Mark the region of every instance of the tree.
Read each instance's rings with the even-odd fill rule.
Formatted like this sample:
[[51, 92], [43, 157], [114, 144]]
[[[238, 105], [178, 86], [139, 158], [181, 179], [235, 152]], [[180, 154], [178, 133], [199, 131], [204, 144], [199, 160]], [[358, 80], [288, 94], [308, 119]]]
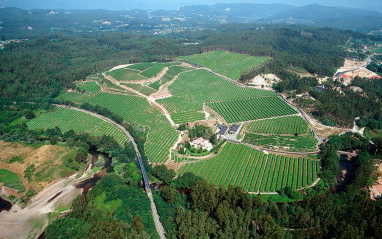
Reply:
[[143, 230], [144, 226], [144, 224], [143, 224], [141, 216], [137, 215], [135, 215], [133, 219], [132, 226], [132, 228], [136, 230], [139, 233]]
[[217, 144], [218, 140], [217, 139], [217, 135], [215, 134], [213, 134], [210, 139], [210, 142], [215, 145]]
[[28, 119], [32, 119], [36, 117], [33, 111], [31, 110], [27, 110], [25, 113], [25, 118]]
[[152, 172], [154, 175], [155, 176], [162, 181], [165, 185], [169, 185], [172, 181], [176, 174], [174, 170], [172, 169], [169, 170], [165, 165], [157, 165], [153, 168]]

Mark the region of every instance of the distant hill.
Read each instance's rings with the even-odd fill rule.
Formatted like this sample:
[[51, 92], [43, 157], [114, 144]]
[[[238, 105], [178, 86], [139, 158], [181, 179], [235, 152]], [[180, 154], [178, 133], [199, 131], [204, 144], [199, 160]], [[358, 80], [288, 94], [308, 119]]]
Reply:
[[266, 20], [273, 22], [302, 23], [307, 23], [313, 26], [320, 27], [330, 27], [340, 29], [346, 29], [365, 32], [381, 29], [382, 17], [382, 13], [361, 9], [334, 7], [323, 6], [318, 4], [311, 4], [301, 7], [297, 7], [292, 9], [288, 9], [282, 12], [275, 14]]
[[244, 23], [271, 24], [303, 24], [315, 27], [327, 27], [352, 30], [367, 33], [380, 31], [382, 27], [382, 13], [360, 9], [331, 7], [314, 4], [298, 7], [282, 4], [255, 4], [239, 3], [237, 4], [217, 4], [212, 6], [202, 5], [195, 5], [180, 7], [175, 10], [159, 10], [155, 11], [139, 10], [123, 10], [119, 11], [101, 10], [66, 10], [62, 9], [42, 10], [25, 10], [18, 8], [0, 8], [0, 35], [11, 37], [35, 37], [42, 34], [64, 31], [70, 33], [103, 31], [151, 31], [156, 34], [160, 34], [164, 32], [170, 32], [178, 27], [195, 29], [214, 28], [226, 23]]

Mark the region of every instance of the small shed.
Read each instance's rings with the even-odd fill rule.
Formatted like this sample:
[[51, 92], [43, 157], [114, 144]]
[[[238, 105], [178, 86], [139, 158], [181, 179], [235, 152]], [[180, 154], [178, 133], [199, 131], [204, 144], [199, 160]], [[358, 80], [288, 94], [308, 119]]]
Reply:
[[195, 124], [194, 122], [192, 123], [190, 123], [188, 124], [189, 128], [193, 128]]
[[217, 128], [221, 129], [223, 126], [224, 125], [219, 124], [218, 123]]
[[240, 126], [238, 125], [233, 124], [229, 129], [229, 133], [236, 133], [238, 130]]

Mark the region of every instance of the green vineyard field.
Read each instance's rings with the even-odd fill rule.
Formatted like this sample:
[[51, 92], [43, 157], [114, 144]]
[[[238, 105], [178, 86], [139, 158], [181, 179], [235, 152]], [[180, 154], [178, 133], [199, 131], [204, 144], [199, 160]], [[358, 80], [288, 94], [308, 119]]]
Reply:
[[168, 87], [169, 91], [174, 96], [156, 101], [166, 107], [170, 113], [177, 113], [191, 111], [203, 111], [203, 103], [209, 102], [238, 99], [249, 97], [276, 96], [278, 95], [274, 92], [257, 89], [242, 87], [216, 76], [205, 70], [195, 70], [186, 72], [179, 75], [177, 80]]
[[[240, 186], [246, 191], [251, 192], [275, 192], [286, 186], [290, 186], [295, 189], [300, 189], [311, 185], [318, 177], [318, 173], [320, 169], [319, 161], [315, 161], [307, 158], [296, 158], [283, 156], [272, 154], [263, 154], [262, 152], [244, 145], [227, 142], [217, 157], [197, 162], [186, 163], [179, 169], [178, 176], [186, 172], [191, 172], [203, 178], [207, 181], [216, 185], [226, 187], [229, 185]], [[174, 157], [174, 160], [181, 160]]]
[[251, 134], [247, 133], [244, 137], [243, 142], [262, 147], [276, 150], [280, 150], [292, 152], [313, 152], [317, 151], [316, 143], [317, 145], [318, 140], [312, 131], [309, 131], [309, 133], [302, 135], [294, 136], [296, 135], [291, 135], [287, 136], [283, 135], [269, 135]]
[[220, 115], [229, 123], [247, 121], [265, 118], [295, 114], [298, 112], [282, 100], [278, 95], [274, 97], [262, 97], [241, 99], [222, 101], [207, 103], [206, 105], [210, 106], [214, 110]]
[[205, 120], [205, 113], [203, 112], [183, 112], [181, 113], [176, 113], [170, 114], [171, 117], [175, 124], [179, 124], [192, 122], [201, 120]]
[[98, 118], [82, 112], [71, 109], [65, 108], [59, 108], [53, 112], [44, 114], [32, 120], [27, 124], [30, 129], [42, 128], [46, 129], [53, 128], [57, 126], [61, 129], [63, 133], [71, 129], [78, 132], [85, 132], [95, 136], [108, 135], [114, 137], [118, 143], [122, 145], [126, 142], [128, 142], [128, 137], [119, 129], [115, 126], [110, 123]]
[[230, 78], [234, 80], [238, 80], [241, 74], [247, 71], [260, 66], [270, 59], [267, 57], [262, 57], [245, 55], [237, 53], [230, 52], [224, 51], [212, 51], [207, 53], [178, 57], [177, 60], [184, 60], [201, 65], [212, 70], [213, 71], [222, 75]]
[[185, 71], [189, 70], [193, 69], [192, 68], [181, 66], [173, 66], [169, 68], [169, 69], [166, 73], [161, 79], [160, 81], [161, 85], [163, 85], [172, 80], [177, 75]]
[[271, 119], [260, 120], [247, 123], [248, 125], [246, 132], [250, 133], [273, 134], [306, 134], [309, 130], [309, 126], [307, 122], [300, 116], [290, 116], [286, 117], [283, 117]]
[[157, 91], [152, 88], [147, 86], [143, 86], [142, 84], [135, 84], [121, 83], [121, 85], [124, 85], [131, 88], [136, 90], [148, 96], [156, 92]]
[[165, 116], [160, 113], [160, 111], [153, 106], [149, 104], [145, 98], [133, 96], [107, 93], [99, 93], [88, 102], [90, 103], [94, 103], [102, 106], [123, 117], [128, 122], [149, 126], [149, 131], [145, 145], [146, 153], [151, 162], [164, 162], [168, 160], [170, 155], [170, 149], [177, 140], [180, 134], [172, 128], [171, 125]]

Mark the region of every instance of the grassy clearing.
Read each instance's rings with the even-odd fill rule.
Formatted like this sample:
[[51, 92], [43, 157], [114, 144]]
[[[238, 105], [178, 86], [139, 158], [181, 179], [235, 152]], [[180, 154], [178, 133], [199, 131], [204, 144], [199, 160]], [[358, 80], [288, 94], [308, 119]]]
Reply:
[[5, 169], [0, 169], [0, 182], [4, 183], [4, 186], [11, 188], [13, 188], [20, 191], [24, 191], [25, 189], [24, 185], [23, 184], [19, 175], [15, 173]]
[[238, 80], [241, 74], [251, 69], [259, 67], [271, 58], [267, 57], [262, 57], [245, 55], [237, 53], [230, 52], [224, 51], [212, 51], [207, 53], [178, 57], [177, 60], [184, 60], [201, 65], [212, 70], [213, 71], [230, 78], [236, 80]]

